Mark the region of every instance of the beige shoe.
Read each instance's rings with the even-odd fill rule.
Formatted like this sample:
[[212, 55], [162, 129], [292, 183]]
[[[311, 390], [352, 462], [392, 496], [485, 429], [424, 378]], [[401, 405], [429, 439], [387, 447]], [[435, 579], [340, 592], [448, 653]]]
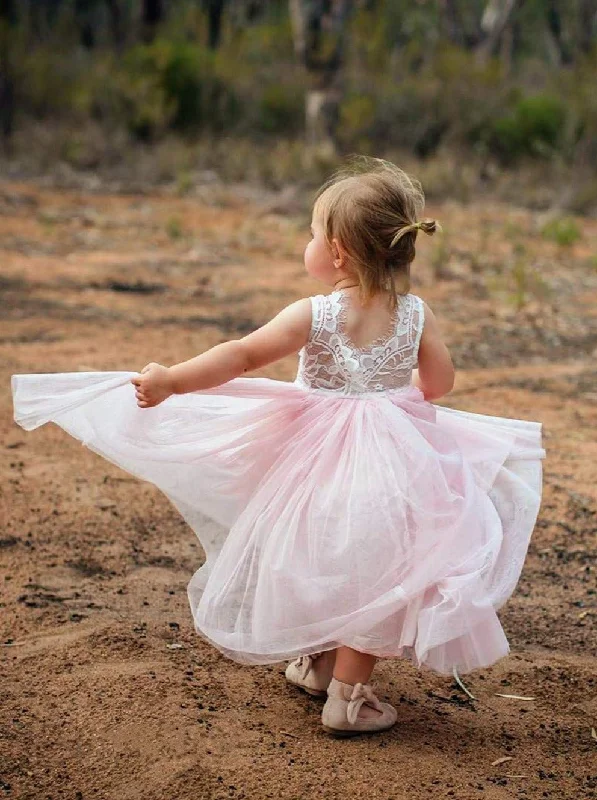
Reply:
[[[322, 723], [325, 731], [336, 736], [349, 736], [361, 733], [373, 733], [386, 730], [393, 726], [397, 719], [397, 711], [392, 705], [380, 702], [370, 684], [357, 683], [354, 686], [332, 678], [327, 691], [328, 697], [322, 711]], [[382, 713], [373, 717], [359, 717], [359, 711], [364, 703]]]
[[325, 652], [302, 656], [289, 664], [285, 672], [287, 681], [314, 696], [327, 697], [327, 689], [332, 676], [335, 658], [335, 653], [330, 650]]

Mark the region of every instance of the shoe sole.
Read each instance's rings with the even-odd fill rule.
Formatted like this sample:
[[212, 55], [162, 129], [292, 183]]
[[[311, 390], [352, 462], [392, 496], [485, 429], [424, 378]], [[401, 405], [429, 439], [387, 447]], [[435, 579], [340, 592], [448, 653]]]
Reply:
[[390, 729], [394, 724], [385, 728], [380, 728], [368, 730], [352, 730], [334, 729], [322, 724], [323, 730], [334, 737], [341, 738], [346, 738], [363, 734], [371, 734], [380, 733]]
[[317, 697], [327, 697], [327, 690], [318, 690], [306, 687], [302, 685], [287, 679], [287, 681], [290, 685], [294, 686], [311, 695]]

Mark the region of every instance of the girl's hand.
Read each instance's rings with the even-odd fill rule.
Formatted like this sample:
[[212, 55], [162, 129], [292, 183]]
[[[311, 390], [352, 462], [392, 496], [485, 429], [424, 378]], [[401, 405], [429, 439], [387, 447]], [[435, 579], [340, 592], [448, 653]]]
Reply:
[[131, 383], [137, 387], [135, 394], [137, 401], [137, 405], [141, 408], [147, 408], [156, 406], [173, 394], [173, 388], [169, 368], [156, 363], [151, 362], [142, 369], [140, 375], [132, 379]]

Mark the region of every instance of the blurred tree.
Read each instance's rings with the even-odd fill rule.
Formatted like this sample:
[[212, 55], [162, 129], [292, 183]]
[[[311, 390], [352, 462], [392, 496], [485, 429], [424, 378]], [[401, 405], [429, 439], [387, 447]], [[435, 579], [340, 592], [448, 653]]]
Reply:
[[441, 141], [472, 147], [502, 158], [504, 151], [532, 158], [540, 151], [576, 153], [582, 141], [588, 155], [585, 163], [594, 163], [596, 114], [594, 85], [597, 21], [597, 0], [250, 0], [0, 0], [0, 137], [8, 141], [17, 118], [69, 115], [83, 122], [86, 115], [135, 130], [147, 127], [163, 132], [169, 127], [198, 131], [210, 120], [233, 133], [295, 135], [305, 119], [308, 142], [335, 150], [339, 139], [343, 146], [397, 145], [423, 156], [434, 153]]
[[164, 0], [142, 0], [142, 12], [141, 16], [142, 32], [142, 37], [144, 42], [148, 43], [152, 42], [155, 37], [157, 28], [163, 20], [164, 16]]
[[[475, 50], [479, 62], [483, 63], [498, 52], [508, 61], [512, 52], [513, 24], [516, 10], [525, 0], [487, 0], [483, 3], [467, 0], [440, 0], [442, 27], [448, 40], [459, 47]], [[551, 0], [539, 0], [544, 4]]]
[[280, 0], [226, 0], [201, 0], [201, 6], [207, 15], [208, 33], [208, 46], [212, 49], [218, 48], [221, 42], [224, 13], [228, 8], [232, 27], [238, 30], [244, 29], [247, 24], [253, 24], [260, 20], [271, 7], [282, 5]]
[[[480, 26], [484, 35], [476, 49], [478, 59], [483, 63], [495, 54], [499, 44], [506, 37], [511, 35], [511, 28], [512, 16], [516, 6], [521, 4], [525, 0], [489, 0], [482, 15]], [[511, 53], [511, 48], [507, 47], [502, 52]]]
[[583, 53], [587, 53], [592, 50], [595, 44], [597, 29], [597, 4], [596, 0], [580, 0], [580, 9], [579, 40], [580, 48]]
[[308, 83], [306, 98], [306, 127], [307, 139], [310, 144], [327, 147], [332, 151], [336, 151], [336, 140], [335, 136], [340, 98], [340, 69], [343, 63], [345, 53], [347, 21], [352, 11], [352, 0], [290, 0], [290, 12], [293, 29], [295, 51], [306, 71]]
[[215, 49], [219, 46], [221, 36], [222, 20], [224, 9], [228, 0], [202, 0], [202, 5], [206, 12], [208, 20], [208, 45], [211, 49]]
[[12, 43], [13, 43], [14, 28], [17, 22], [17, 0], [0, 0], [0, 134], [4, 146], [7, 147], [14, 128], [15, 100], [15, 65], [13, 61]]
[[563, 34], [563, 30], [561, 12], [557, 0], [546, 0], [546, 18], [548, 30], [551, 36], [556, 48], [558, 62], [562, 64], [566, 64], [571, 62], [572, 58], [565, 36]]
[[96, 43], [97, 29], [95, 14], [98, 4], [97, 0], [75, 0], [74, 5], [74, 16], [79, 34], [81, 44], [86, 48], [90, 49], [94, 47]]
[[112, 40], [117, 51], [122, 51], [126, 41], [126, 33], [124, 21], [123, 10], [121, 6], [121, 0], [105, 0], [106, 5], [108, 10]]
[[465, 31], [463, 26], [461, 17], [459, 12], [457, 0], [440, 0], [443, 13], [443, 22], [447, 38], [454, 44], [458, 46], [465, 46], [466, 42]]

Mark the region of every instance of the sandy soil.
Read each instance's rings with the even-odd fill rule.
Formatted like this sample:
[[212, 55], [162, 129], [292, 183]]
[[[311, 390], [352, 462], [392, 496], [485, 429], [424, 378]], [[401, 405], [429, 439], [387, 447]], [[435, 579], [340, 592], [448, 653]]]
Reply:
[[[345, 741], [330, 739], [320, 728], [320, 701], [285, 685], [282, 665], [246, 668], [228, 661], [195, 634], [184, 588], [203, 556], [195, 537], [167, 501], [151, 486], [134, 480], [50, 425], [28, 434], [13, 424], [9, 382], [11, 373], [89, 369], [139, 369], [150, 360], [172, 363], [256, 327], [289, 301], [321, 290], [304, 275], [301, 258], [308, 227], [305, 215], [271, 202], [246, 201], [232, 191], [204, 201], [153, 194], [132, 196], [55, 192], [36, 185], [5, 185], [0, 188], [1, 508], [0, 797], [42, 800], [184, 800], [342, 798], [504, 800], [508, 798], [578, 800], [597, 797], [597, 657], [597, 416], [596, 223], [582, 220], [583, 238], [563, 249], [539, 235], [542, 221], [528, 212], [485, 204], [477, 209], [448, 205], [432, 209], [449, 231], [443, 243], [422, 241], [413, 285], [439, 315], [459, 370], [456, 388], [444, 403], [462, 409], [543, 421], [546, 448], [544, 501], [519, 587], [500, 615], [513, 652], [494, 667], [465, 676], [474, 702], [452, 681], [396, 660], [379, 663], [373, 677], [381, 696], [399, 706], [399, 723], [384, 735]], [[509, 267], [519, 259], [532, 278], [529, 303], [516, 313]], [[296, 360], [288, 359], [262, 373], [291, 380]]]

